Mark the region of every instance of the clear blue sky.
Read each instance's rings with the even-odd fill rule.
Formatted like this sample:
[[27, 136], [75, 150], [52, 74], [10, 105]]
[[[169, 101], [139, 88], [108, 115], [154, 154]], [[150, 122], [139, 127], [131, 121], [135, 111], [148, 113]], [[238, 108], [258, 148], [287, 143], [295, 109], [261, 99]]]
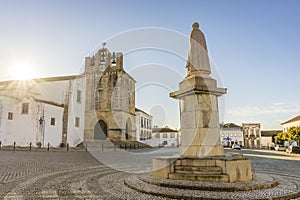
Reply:
[[[276, 129], [281, 128], [280, 123], [293, 117], [300, 113], [300, 94], [298, 90], [298, 83], [300, 68], [300, 0], [245, 0], [175, 1], [160, 0], [154, 1], [139, 0], [121, 1], [79, 0], [0, 0], [0, 80], [12, 79], [9, 70], [15, 63], [29, 63], [37, 72], [37, 76], [41, 77], [77, 74], [82, 70], [85, 57], [90, 55], [100, 47], [101, 42], [119, 33], [133, 29], [145, 27], [160, 27], [176, 31], [186, 35], [190, 34], [192, 22], [198, 21], [202, 30], [206, 36], [209, 53], [219, 72], [224, 86], [228, 88], [228, 94], [222, 99], [221, 110], [225, 110], [225, 114], [220, 121], [239, 123], [246, 122], [261, 122], [263, 129]], [[174, 128], [178, 127], [178, 102], [168, 98], [168, 93], [173, 89], [173, 85], [166, 88], [157, 85], [149, 84], [137, 90], [137, 106], [157, 116], [157, 123], [162, 121]], [[167, 65], [166, 69], [177, 68], [174, 81], [178, 82], [184, 75], [184, 60], [149, 50], [148, 57], [138, 53], [125, 55], [124, 60], [126, 64], [125, 68], [134, 73], [135, 66], [152, 63], [151, 56], [155, 63]], [[112, 49], [120, 52], [124, 47], [120, 44], [120, 49]]]

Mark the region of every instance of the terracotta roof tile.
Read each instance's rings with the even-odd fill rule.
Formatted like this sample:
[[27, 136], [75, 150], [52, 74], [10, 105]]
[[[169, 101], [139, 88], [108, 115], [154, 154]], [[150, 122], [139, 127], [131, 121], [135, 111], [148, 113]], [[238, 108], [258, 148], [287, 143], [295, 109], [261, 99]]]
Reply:
[[152, 133], [158, 133], [173, 132], [179, 132], [176, 130], [172, 129], [168, 127], [163, 127], [165, 128], [152, 128]]

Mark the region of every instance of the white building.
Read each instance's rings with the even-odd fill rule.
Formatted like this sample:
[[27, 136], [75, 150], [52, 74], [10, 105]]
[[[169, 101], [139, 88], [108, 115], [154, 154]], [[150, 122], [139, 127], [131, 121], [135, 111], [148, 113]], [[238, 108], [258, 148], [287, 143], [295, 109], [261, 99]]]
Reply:
[[272, 147], [274, 143], [274, 136], [275, 136], [279, 133], [283, 131], [280, 130], [262, 130], [261, 133], [261, 147], [265, 149]]
[[289, 129], [295, 127], [299, 127], [300, 125], [300, 115], [297, 116], [285, 122], [281, 123], [283, 131], [283, 132], [287, 132], [288, 130]]
[[[136, 140], [135, 119], [135, 80], [126, 73], [123, 67], [123, 57], [122, 53], [110, 53], [107, 48], [102, 47], [95, 55], [86, 58], [85, 71], [80, 75], [44, 78], [22, 81], [16, 80], [0, 82], [0, 140], [2, 145], [12, 145], [15, 141], [17, 146], [28, 146], [31, 142], [35, 147], [39, 144], [46, 147], [49, 142], [50, 146], [57, 147], [67, 143], [71, 146], [75, 146], [85, 141], [92, 140]], [[147, 138], [151, 137], [151, 119], [148, 117], [143, 123], [142, 131], [145, 131], [141, 138]]]
[[152, 130], [153, 136], [153, 143], [159, 144], [158, 145], [158, 146], [173, 147], [177, 147], [179, 143], [178, 141], [179, 135], [177, 130], [172, 129], [167, 126], [163, 128], [154, 127]]
[[221, 141], [224, 147], [225, 146], [230, 146], [235, 143], [236, 143], [243, 147], [244, 145], [244, 141], [242, 127], [237, 125], [233, 123], [228, 123], [221, 125], [220, 131], [221, 137]]
[[21, 81], [10, 81], [0, 82], [0, 97], [0, 140], [3, 145], [12, 145], [15, 141], [17, 146], [27, 146], [31, 143], [36, 146], [39, 142], [43, 146], [49, 145], [56, 147], [63, 143], [68, 143], [72, 146], [79, 144], [83, 139], [83, 135], [82, 122], [84, 118], [84, 110], [82, 106], [85, 100], [83, 93], [84, 82], [82, 78], [78, 76], [66, 76], [64, 77], [47, 78]]
[[136, 140], [139, 141], [144, 142], [152, 138], [152, 122], [153, 116], [150, 115], [141, 109], [135, 108], [136, 120]]

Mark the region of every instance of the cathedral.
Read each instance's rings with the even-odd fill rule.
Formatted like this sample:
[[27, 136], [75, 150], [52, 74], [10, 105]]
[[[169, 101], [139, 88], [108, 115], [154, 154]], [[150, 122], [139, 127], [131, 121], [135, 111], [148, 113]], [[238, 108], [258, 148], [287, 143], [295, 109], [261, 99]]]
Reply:
[[20, 80], [4, 81], [0, 82], [0, 141], [2, 145], [11, 145], [15, 142], [17, 146], [29, 146], [30, 143], [35, 146], [47, 146], [58, 147], [68, 143], [71, 146], [75, 146], [87, 140], [136, 140], [135, 97], [135, 80], [124, 70], [122, 53], [111, 53], [105, 46], [92, 56], [85, 59], [85, 69], [83, 73], [79, 75], [43, 78], [28, 80]]

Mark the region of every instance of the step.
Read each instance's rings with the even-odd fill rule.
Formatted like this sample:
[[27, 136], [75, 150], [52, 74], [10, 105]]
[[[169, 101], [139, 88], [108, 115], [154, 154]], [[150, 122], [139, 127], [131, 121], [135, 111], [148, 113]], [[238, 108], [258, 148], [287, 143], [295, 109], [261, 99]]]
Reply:
[[115, 145], [111, 142], [107, 140], [87, 140], [89, 141], [84, 141], [84, 146], [88, 148], [88, 149], [93, 148], [103, 148], [101, 147], [108, 148], [113, 148], [114, 146]]
[[229, 182], [229, 177], [227, 175], [223, 174], [212, 174], [208, 175], [200, 174], [195, 174], [177, 173], [170, 173], [169, 175], [169, 179], [180, 180], [198, 181], [214, 181]]
[[207, 166], [216, 166], [216, 160], [208, 159], [178, 159], [175, 164], [175, 166], [204, 166], [202, 167]]
[[140, 180], [147, 184], [155, 185], [166, 188], [170, 188], [185, 189], [193, 190], [214, 191], [232, 192], [239, 191], [247, 191], [263, 189], [273, 188], [279, 185], [278, 181], [272, 177], [267, 175], [259, 175], [259, 177], [256, 177], [254, 181], [250, 182], [239, 182], [238, 184], [234, 183], [220, 182], [217, 183], [212, 181], [193, 181], [179, 180], [165, 179], [155, 178], [150, 175], [152, 174], [145, 174], [137, 177]]
[[[166, 197], [172, 199], [188, 199], [199, 200], [208, 199], [212, 200], [231, 199], [265, 200], [275, 199], [279, 200], [300, 199], [300, 194], [299, 187], [295, 178], [291, 180], [291, 178], [281, 177], [281, 178], [277, 176], [278, 182], [275, 180], [269, 180], [268, 176], [266, 181], [264, 181], [266, 174], [258, 174], [258, 180], [251, 182], [234, 183], [194, 182], [169, 180], [157, 179], [158, 183], [156, 184], [150, 184], [139, 179], [135, 173], [124, 180], [125, 185], [130, 188], [141, 193], [152, 195], [153, 199], [165, 199]], [[111, 182], [115, 181], [114, 177], [110, 177]], [[274, 181], [278, 184], [273, 185], [273, 183]], [[269, 185], [268, 187], [264, 187], [265, 184]], [[172, 187], [167, 187], [169, 183]]]
[[121, 146], [121, 148], [125, 148], [126, 145], [126, 148], [130, 148], [130, 145], [133, 149], [134, 147], [137, 148], [152, 148], [151, 146], [141, 142], [137, 141], [123, 141], [111, 140], [111, 142], [119, 147]]
[[150, 148], [152, 147], [148, 145], [137, 141], [122, 141], [104, 140], [86, 140], [85, 142], [84, 140], [84, 144], [88, 149], [92, 149], [111, 148], [125, 148], [129, 149], [146, 148]]
[[223, 172], [221, 167], [217, 167], [211, 166], [213, 167], [201, 166], [175, 166], [175, 173], [179, 173], [196, 174], [208, 174], [206, 175], [215, 174], [222, 174]]

